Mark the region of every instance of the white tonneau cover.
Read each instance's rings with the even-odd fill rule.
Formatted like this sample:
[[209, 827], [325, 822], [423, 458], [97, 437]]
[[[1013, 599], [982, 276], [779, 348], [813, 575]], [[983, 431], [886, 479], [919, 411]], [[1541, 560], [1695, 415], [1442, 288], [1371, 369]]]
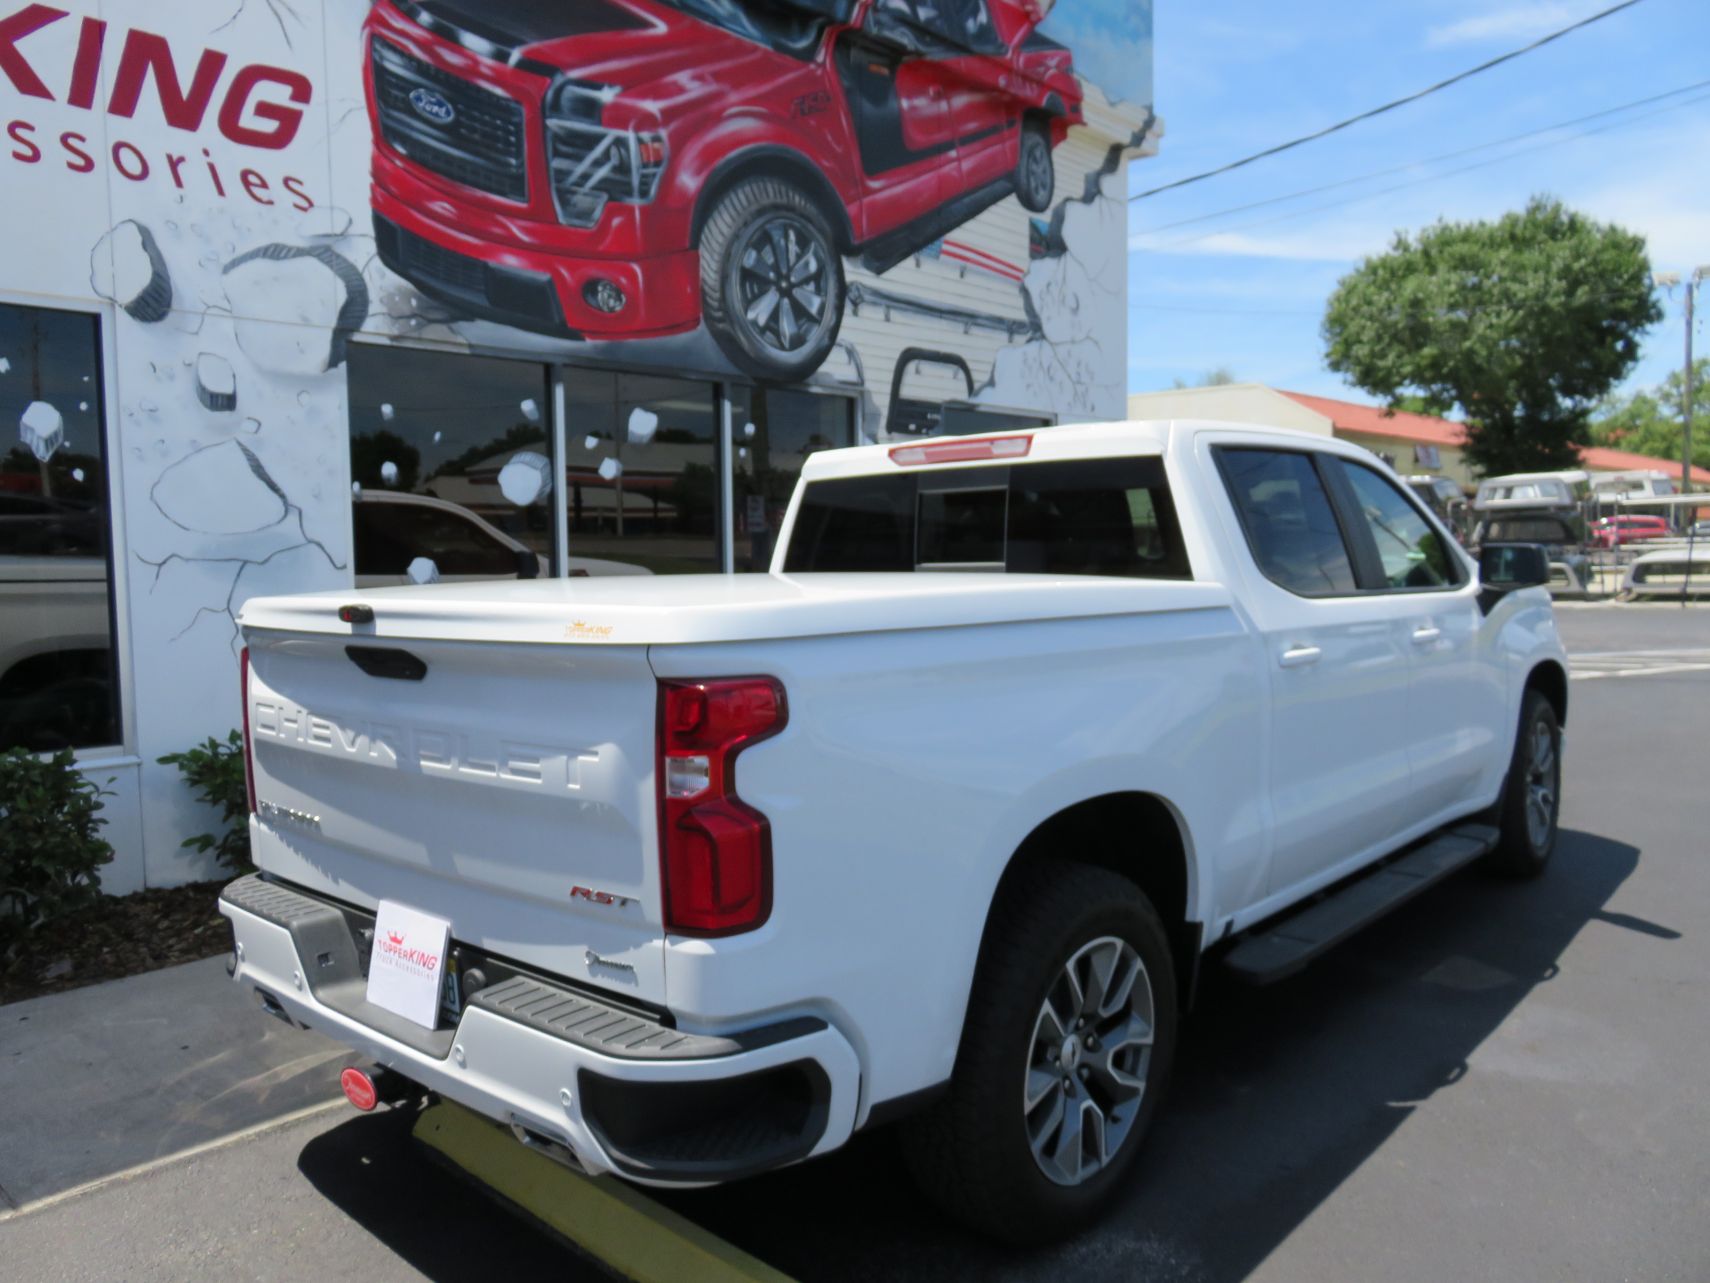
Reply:
[[[1231, 596], [1221, 585], [1189, 582], [1004, 574], [920, 573], [868, 574], [736, 575], [468, 582], [251, 599], [239, 617], [244, 628], [354, 637], [580, 645], [663, 645], [756, 640], [1228, 607]], [[345, 605], [366, 605], [374, 610], [374, 624], [341, 623], [337, 612]]]

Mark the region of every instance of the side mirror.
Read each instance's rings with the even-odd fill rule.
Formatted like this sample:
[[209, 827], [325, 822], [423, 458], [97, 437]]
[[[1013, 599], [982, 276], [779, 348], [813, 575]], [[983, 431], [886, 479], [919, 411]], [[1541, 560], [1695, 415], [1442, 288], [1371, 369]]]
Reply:
[[1550, 579], [1549, 559], [1545, 547], [1537, 544], [1504, 543], [1481, 545], [1479, 557], [1481, 591], [1480, 604], [1487, 613], [1501, 597], [1515, 591], [1547, 585]]
[[517, 570], [517, 578], [523, 580], [530, 580], [538, 578], [540, 573], [540, 561], [538, 555], [531, 549], [524, 548], [516, 550], [515, 554]]

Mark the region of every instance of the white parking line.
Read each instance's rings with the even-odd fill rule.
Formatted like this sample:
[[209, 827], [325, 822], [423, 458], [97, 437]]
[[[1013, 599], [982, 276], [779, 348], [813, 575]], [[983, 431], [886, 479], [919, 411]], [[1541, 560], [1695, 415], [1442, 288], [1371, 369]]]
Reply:
[[1710, 671], [1710, 650], [1700, 648], [1614, 651], [1577, 653], [1569, 655], [1570, 677], [1582, 680], [1611, 677], [1649, 676]]
[[74, 1199], [118, 1183], [125, 1182], [169, 1166], [177, 1164], [334, 1110], [348, 1104], [344, 1097], [340, 1097], [311, 1106], [97, 1179], [20, 1205], [10, 1210], [0, 1211], [0, 1224]]

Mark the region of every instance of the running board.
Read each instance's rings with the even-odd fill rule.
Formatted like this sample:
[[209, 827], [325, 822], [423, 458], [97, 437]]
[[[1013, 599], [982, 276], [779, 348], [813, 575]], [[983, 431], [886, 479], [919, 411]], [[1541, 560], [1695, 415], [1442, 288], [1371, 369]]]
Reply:
[[1225, 966], [1242, 979], [1262, 986], [1291, 976], [1332, 947], [1495, 848], [1499, 835], [1497, 828], [1478, 825], [1462, 825], [1446, 831], [1413, 850], [1298, 911], [1242, 939], [1225, 957]]

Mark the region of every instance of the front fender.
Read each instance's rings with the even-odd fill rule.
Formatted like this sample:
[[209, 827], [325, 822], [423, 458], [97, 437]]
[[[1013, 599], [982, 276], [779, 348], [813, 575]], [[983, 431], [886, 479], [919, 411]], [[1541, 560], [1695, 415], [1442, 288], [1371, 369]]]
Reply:
[[859, 193], [843, 157], [838, 155], [830, 173], [816, 158], [823, 149], [823, 141], [810, 138], [805, 129], [770, 116], [733, 115], [694, 139], [667, 169], [666, 196], [671, 204], [694, 209], [691, 234], [697, 234], [707, 212], [709, 198], [738, 172], [749, 166], [791, 169], [816, 178], [818, 188], [812, 195], [835, 207], [827, 210], [846, 238], [855, 222], [853, 208]]

